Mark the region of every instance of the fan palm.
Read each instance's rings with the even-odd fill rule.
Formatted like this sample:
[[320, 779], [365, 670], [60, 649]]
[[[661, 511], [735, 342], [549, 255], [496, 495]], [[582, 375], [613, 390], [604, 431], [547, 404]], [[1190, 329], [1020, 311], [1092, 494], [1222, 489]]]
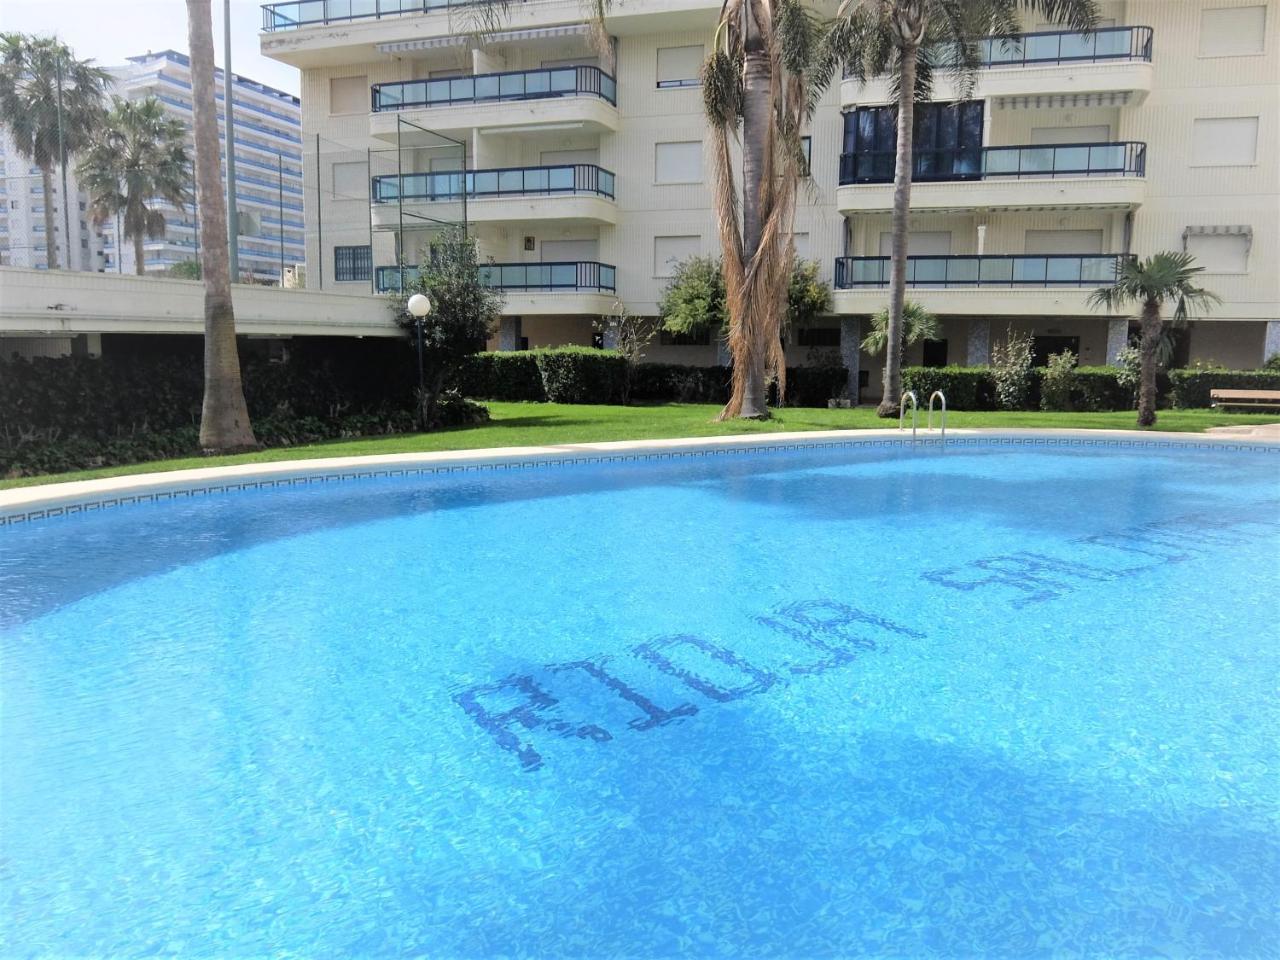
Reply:
[[1196, 276], [1204, 269], [1194, 265], [1194, 256], [1181, 252], [1160, 252], [1142, 260], [1133, 259], [1125, 262], [1112, 285], [1095, 290], [1089, 297], [1089, 305], [1115, 312], [1129, 306], [1138, 305], [1141, 327], [1138, 426], [1149, 427], [1156, 423], [1156, 380], [1159, 364], [1157, 353], [1165, 330], [1163, 310], [1167, 304], [1173, 303], [1172, 326], [1181, 326], [1192, 312], [1204, 312], [1222, 301], [1216, 294], [1195, 285]]
[[215, 97], [214, 56], [210, 0], [187, 0], [198, 216], [206, 241], [200, 245], [201, 272], [205, 283], [204, 388], [199, 444], [207, 452], [228, 452], [257, 446], [244, 396], [237, 346], [230, 277], [228, 237], [226, 204], [222, 189], [221, 162]]
[[841, 63], [850, 75], [863, 82], [872, 77], [888, 77], [897, 100], [897, 134], [893, 201], [891, 267], [889, 293], [889, 334], [887, 338], [883, 398], [878, 411], [881, 416], [896, 416], [901, 388], [901, 357], [899, 329], [903, 323], [907, 262], [908, 219], [912, 179], [912, 149], [916, 102], [930, 99], [935, 74], [942, 70], [950, 75], [961, 100], [970, 97], [982, 62], [982, 40], [990, 35], [1012, 43], [1021, 31], [1020, 13], [1035, 12], [1049, 21], [1082, 31], [1092, 29], [1097, 21], [1097, 0], [843, 0], [824, 44], [821, 75], [825, 81]]
[[90, 211], [97, 224], [122, 213], [122, 232], [134, 243], [136, 273], [141, 276], [145, 271], [143, 244], [146, 237], [155, 238], [163, 236], [166, 225], [164, 213], [153, 205], [157, 197], [184, 211], [190, 199], [185, 125], [167, 114], [159, 100], [149, 97], [139, 102], [114, 98], [103, 136], [88, 150], [77, 169], [80, 182], [90, 196]]
[[[922, 341], [937, 339], [940, 332], [940, 327], [937, 317], [919, 304], [908, 300], [904, 302], [899, 347], [900, 353], [905, 353], [906, 347]], [[862, 341], [861, 348], [874, 356], [886, 349], [889, 324], [889, 311], [886, 307], [872, 317], [870, 331]]]
[[[48, 268], [58, 269], [53, 176], [55, 165], [66, 166], [67, 159], [85, 148], [100, 129], [104, 114], [103, 95], [110, 76], [90, 60], [77, 60], [69, 47], [53, 38], [6, 32], [0, 36], [0, 116], [11, 134], [16, 151], [40, 169], [44, 201], [44, 219]], [[65, 245], [70, 259], [71, 239], [68, 235]]]

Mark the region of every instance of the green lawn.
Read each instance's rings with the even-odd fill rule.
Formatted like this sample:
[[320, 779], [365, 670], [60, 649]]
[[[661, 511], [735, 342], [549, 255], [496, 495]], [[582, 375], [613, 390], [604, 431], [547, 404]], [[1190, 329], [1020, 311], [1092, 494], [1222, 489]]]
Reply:
[[[226, 457], [195, 457], [81, 471], [50, 476], [0, 479], [1, 488], [219, 465], [325, 457], [576, 443], [598, 441], [713, 436], [734, 434], [841, 429], [862, 429], [894, 426], [897, 422], [879, 420], [871, 407], [847, 410], [789, 408], [778, 411], [773, 419], [762, 423], [741, 421], [718, 423], [714, 419], [718, 406], [682, 404], [629, 407], [490, 402], [492, 420], [488, 425], [437, 432], [331, 442], [290, 448], [276, 448]], [[948, 427], [1131, 429], [1136, 425], [1134, 412], [1093, 413], [973, 412], [952, 411], [948, 419]], [[1263, 414], [1227, 414], [1212, 410], [1161, 411], [1157, 430], [1199, 433], [1208, 427], [1273, 422], [1277, 417]]]

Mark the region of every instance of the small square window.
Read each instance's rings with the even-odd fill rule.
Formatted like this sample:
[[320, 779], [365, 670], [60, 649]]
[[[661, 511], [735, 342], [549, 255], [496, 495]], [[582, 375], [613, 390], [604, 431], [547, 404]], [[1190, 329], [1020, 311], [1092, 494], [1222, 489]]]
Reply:
[[369, 281], [372, 275], [372, 263], [371, 248], [368, 244], [360, 246], [338, 246], [334, 248], [334, 276], [336, 282], [359, 281]]

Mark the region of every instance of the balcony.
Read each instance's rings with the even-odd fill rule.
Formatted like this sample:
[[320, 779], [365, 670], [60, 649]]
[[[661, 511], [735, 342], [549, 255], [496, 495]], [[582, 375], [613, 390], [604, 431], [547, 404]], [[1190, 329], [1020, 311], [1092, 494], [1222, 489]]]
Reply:
[[552, 221], [567, 224], [616, 224], [617, 213], [614, 201], [614, 173], [591, 163], [408, 174], [373, 177], [372, 185], [374, 228], [390, 229], [399, 225], [400, 214], [449, 222]]
[[[491, 263], [480, 266], [482, 280], [485, 284], [505, 291], [508, 295], [504, 312], [510, 315], [584, 314], [597, 315], [608, 312], [614, 299], [616, 269], [613, 265], [592, 261], [542, 263]], [[375, 288], [382, 293], [397, 292], [400, 288], [400, 267], [378, 267], [375, 272]], [[412, 266], [404, 268], [406, 283], [416, 280], [418, 267]]]
[[[1074, 254], [1022, 255], [908, 256], [907, 285], [912, 288], [911, 299], [932, 312], [947, 315], [1011, 316], [1028, 315], [1093, 315], [1085, 300], [1094, 289], [1113, 282], [1126, 254]], [[872, 314], [886, 306], [890, 271], [890, 257], [840, 257], [835, 261], [835, 313]]]
[[[1151, 89], [1153, 32], [1148, 26], [1103, 27], [1093, 32], [1057, 31], [1027, 33], [1006, 39], [992, 37], [981, 40], [982, 68], [973, 97], [996, 100], [997, 105], [1027, 105], [1022, 98], [1051, 97], [1051, 102], [1037, 101], [1035, 105], [1060, 107], [1060, 97], [1072, 96], [1074, 106], [1139, 104]], [[846, 76], [841, 85], [841, 105], [893, 102], [896, 98], [886, 78], [876, 77], [861, 85], [856, 78]], [[961, 100], [951, 81], [939, 75], [935, 88], [934, 100]]]
[[302, 27], [442, 11], [455, 6], [473, 5], [477, 0], [289, 0], [262, 5], [263, 31], [268, 33], [298, 29]]
[[434, 131], [464, 131], [476, 128], [522, 129], [539, 126], [569, 123], [597, 133], [617, 130], [616, 85], [614, 77], [595, 67], [582, 65], [377, 84], [372, 87], [371, 134], [393, 140], [398, 136], [397, 116], [401, 115]]
[[[1014, 209], [1132, 209], [1140, 206], [1145, 194], [1146, 143], [1117, 142], [1045, 145], [1023, 145], [914, 152], [911, 209], [935, 212]], [[892, 209], [894, 154], [887, 152], [842, 153], [840, 160], [840, 185], [837, 190], [837, 208], [844, 213], [882, 212]]]

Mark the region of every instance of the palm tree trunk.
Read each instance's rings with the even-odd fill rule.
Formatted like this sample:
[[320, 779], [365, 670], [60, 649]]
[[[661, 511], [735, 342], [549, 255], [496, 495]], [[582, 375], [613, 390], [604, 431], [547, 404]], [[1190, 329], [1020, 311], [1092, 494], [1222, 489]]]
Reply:
[[901, 344], [904, 338], [903, 317], [907, 264], [910, 199], [913, 163], [914, 90], [918, 47], [908, 44], [901, 49], [901, 71], [898, 104], [897, 129], [892, 225], [892, 238], [888, 328], [886, 332], [886, 357], [883, 381], [883, 396], [877, 412], [880, 417], [897, 416], [902, 386], [901, 370], [903, 350]]
[[200, 446], [209, 453], [248, 449], [257, 446], [245, 402], [238, 355], [231, 290], [226, 207], [222, 192], [221, 167], [214, 84], [214, 57], [210, 0], [185, 0], [187, 4], [192, 95], [197, 203], [206, 242], [200, 246], [201, 269], [205, 286], [204, 391], [200, 432]]
[[54, 214], [54, 196], [52, 174], [50, 166], [41, 164], [40, 168], [43, 194], [44, 218], [46, 242], [46, 259], [48, 269], [54, 270], [59, 268], [57, 249], [56, 220]]
[[1159, 304], [1149, 301], [1143, 307], [1141, 327], [1140, 366], [1140, 381], [1137, 424], [1142, 427], [1150, 427], [1156, 423], [1157, 383], [1157, 350], [1161, 334], [1162, 322]]
[[134, 235], [133, 240], [135, 260], [135, 274], [141, 276], [145, 274], [145, 264], [144, 237], [142, 232], [139, 232]]
[[[771, 67], [767, 51], [757, 33], [753, 32], [748, 44], [744, 71], [743, 112], [743, 260], [748, 276], [756, 264], [763, 226], [760, 198], [761, 188], [767, 165], [765, 153], [769, 143], [769, 126], [772, 121], [772, 96]], [[754, 331], [746, 353], [746, 364], [741, 374], [745, 379], [742, 406], [738, 416], [742, 418], [764, 419], [769, 417], [765, 371], [768, 344], [758, 342], [758, 331]]]

